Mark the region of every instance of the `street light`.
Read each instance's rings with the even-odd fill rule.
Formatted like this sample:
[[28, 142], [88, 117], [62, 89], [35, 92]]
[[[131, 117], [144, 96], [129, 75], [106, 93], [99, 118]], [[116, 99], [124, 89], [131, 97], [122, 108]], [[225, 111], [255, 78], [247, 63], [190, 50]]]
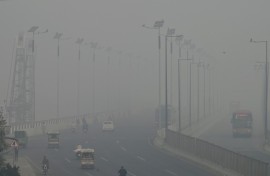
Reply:
[[[36, 32], [35, 34], [36, 30], [40, 27], [36, 26], [33, 26], [27, 31], [33, 34], [32, 43], [32, 52], [33, 66], [33, 70], [34, 68], [33, 73], [33, 101], [32, 99], [33, 105], [33, 119], [35, 119], [35, 61], [34, 57], [35, 49], [35, 36]], [[42, 33], [47, 33], [48, 31], [48, 29], [43, 32], [38, 32], [38, 35]]]
[[[172, 84], [173, 81], [172, 80], [173, 71], [172, 71], [173, 69], [172, 64], [173, 66], [172, 62], [173, 64], [173, 54], [172, 56], [173, 51], [173, 47], [172, 38], [169, 39], [171, 39], [170, 42], [170, 54], [171, 58], [170, 67], [170, 105], [172, 106], [173, 91], [172, 88], [173, 87]], [[167, 30], [167, 34], [165, 35], [169, 36], [173, 36], [175, 33], [175, 29], [173, 28], [168, 28]], [[178, 38], [180, 37], [175, 37]]]
[[79, 51], [78, 52], [78, 58], [77, 73], [77, 118], [78, 118], [80, 111], [80, 47], [84, 40], [83, 38], [78, 38], [76, 42], [74, 43], [78, 44]]
[[161, 57], [160, 59], [161, 55], [161, 38], [160, 29], [163, 25], [164, 24], [164, 20], [159, 20], [161, 21], [156, 21], [153, 26], [154, 27], [149, 27], [145, 25], [143, 25], [141, 26], [149, 29], [157, 29], [158, 31], [158, 51], [159, 49], [158, 58], [159, 59], [158, 62], [159, 67], [158, 72], [158, 81], [159, 79], [158, 88], [158, 109], [159, 119], [161, 122], [161, 116], [160, 112], [162, 111], [160, 111], [161, 105]]
[[54, 37], [55, 40], [56, 38], [58, 43], [57, 48], [57, 118], [59, 118], [59, 66], [60, 50], [60, 46], [59, 46], [61, 35], [62, 37], [62, 33], [59, 33], [57, 32]]
[[206, 69], [207, 69], [209, 68], [209, 64], [204, 63], [206, 62], [202, 62], [199, 64], [200, 65], [198, 66], [203, 68], [203, 112], [204, 116], [202, 117], [206, 118]]
[[[189, 73], [190, 77], [189, 82], [189, 127], [191, 127], [192, 123], [192, 118], [191, 114], [192, 106], [192, 98], [191, 100], [192, 92], [192, 74], [191, 65], [194, 63], [190, 62], [189, 67]], [[195, 44], [190, 44], [190, 49], [193, 50], [195, 49]], [[189, 59], [193, 61], [194, 58], [192, 54], [192, 56], [191, 59]], [[188, 49], [187, 50], [188, 52]]]
[[267, 144], [268, 140], [268, 133], [267, 135], [268, 129], [268, 125], [267, 127], [268, 119], [268, 111], [267, 113], [268, 109], [268, 58], [267, 56], [268, 42], [267, 40], [263, 41], [254, 41], [251, 37], [250, 42], [257, 43], [265, 43], [266, 54], [265, 55], [266, 59], [265, 57], [265, 94], [264, 98], [265, 97], [264, 103], [265, 107], [264, 105], [265, 110], [264, 108], [265, 115], [264, 120], [265, 120], [264, 129], [265, 141]]
[[110, 87], [109, 89], [110, 85], [110, 55], [112, 48], [110, 47], [108, 47], [107, 46], [106, 51], [108, 55], [107, 70], [107, 111], [109, 114], [110, 110], [110, 92], [109, 94]]
[[93, 98], [92, 96], [93, 100], [93, 112], [95, 118], [95, 50], [97, 49], [98, 43], [96, 42], [91, 42], [90, 45], [93, 50]]
[[180, 36], [176, 38], [176, 43], [178, 44], [179, 48], [179, 52], [178, 67], [178, 116], [179, 118], [178, 131], [181, 132], [181, 84], [180, 73], [180, 69], [181, 53], [181, 43], [183, 39], [183, 37], [185, 36], [181, 35]]
[[166, 35], [165, 38], [165, 130], [169, 129], [168, 128], [168, 92], [167, 88], [168, 90], [167, 79], [167, 38], [170, 37], [170, 38], [175, 37], [181, 37], [181, 35]]
[[36, 26], [33, 26], [27, 31], [30, 32], [33, 34], [32, 45], [32, 53], [34, 53], [34, 39], [35, 31], [40, 27]]

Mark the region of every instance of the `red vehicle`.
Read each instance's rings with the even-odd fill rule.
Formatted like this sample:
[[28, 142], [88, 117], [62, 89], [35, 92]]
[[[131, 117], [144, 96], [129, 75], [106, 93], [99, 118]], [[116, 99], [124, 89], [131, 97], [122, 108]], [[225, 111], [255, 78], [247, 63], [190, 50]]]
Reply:
[[233, 136], [236, 137], [251, 137], [252, 133], [252, 124], [253, 120], [252, 117], [252, 113], [250, 111], [246, 110], [241, 110], [243, 111], [237, 111], [233, 112], [233, 116], [231, 120], [233, 132]]

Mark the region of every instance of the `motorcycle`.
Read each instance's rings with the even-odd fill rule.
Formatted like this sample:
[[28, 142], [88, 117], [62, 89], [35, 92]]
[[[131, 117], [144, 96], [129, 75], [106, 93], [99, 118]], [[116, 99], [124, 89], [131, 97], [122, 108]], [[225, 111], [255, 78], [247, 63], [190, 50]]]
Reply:
[[44, 164], [43, 167], [43, 175], [47, 175], [48, 173], [48, 168], [46, 164]]

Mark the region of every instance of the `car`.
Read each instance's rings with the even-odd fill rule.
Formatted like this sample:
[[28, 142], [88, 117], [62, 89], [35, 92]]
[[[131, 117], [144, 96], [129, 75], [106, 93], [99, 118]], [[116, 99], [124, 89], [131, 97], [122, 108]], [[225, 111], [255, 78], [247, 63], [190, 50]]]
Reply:
[[114, 131], [114, 126], [113, 121], [107, 120], [103, 122], [102, 129], [104, 131]]

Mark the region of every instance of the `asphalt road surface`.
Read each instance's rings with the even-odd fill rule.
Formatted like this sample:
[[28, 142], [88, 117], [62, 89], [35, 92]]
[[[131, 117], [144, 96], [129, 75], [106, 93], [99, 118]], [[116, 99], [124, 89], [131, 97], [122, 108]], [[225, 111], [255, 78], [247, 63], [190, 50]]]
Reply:
[[[131, 119], [124, 118], [115, 120], [115, 131], [111, 132], [102, 132], [100, 123], [90, 125], [89, 130], [87, 134], [83, 134], [80, 128], [73, 134], [70, 130], [62, 131], [60, 135], [60, 149], [47, 149], [47, 136], [35, 136], [30, 140], [27, 148], [21, 151], [21, 155], [25, 155], [38, 172], [41, 172], [41, 161], [44, 155], [46, 155], [50, 162], [49, 175], [54, 176], [117, 176], [119, 168], [123, 165], [127, 170], [129, 176], [212, 176], [213, 174], [191, 163], [158, 148], [152, 145], [152, 139], [154, 132], [153, 118], [148, 118], [145, 116], [138, 117]], [[95, 169], [81, 169], [79, 160], [75, 157], [75, 153], [73, 151], [78, 144], [82, 144], [83, 148], [89, 147], [95, 149]]]

